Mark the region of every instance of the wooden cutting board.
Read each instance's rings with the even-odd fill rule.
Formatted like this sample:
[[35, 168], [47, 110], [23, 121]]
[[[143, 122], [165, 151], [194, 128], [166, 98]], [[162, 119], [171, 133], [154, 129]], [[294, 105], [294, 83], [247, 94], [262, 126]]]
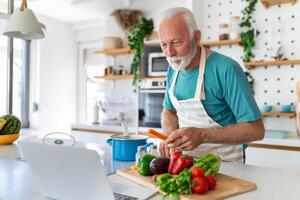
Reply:
[[[256, 184], [248, 181], [229, 176], [222, 174], [219, 173], [216, 177], [217, 183], [217, 187], [213, 190], [209, 191], [202, 195], [194, 194], [185, 195], [181, 195], [181, 200], [200, 200], [198, 199], [205, 200], [214, 200], [228, 198], [228, 197], [240, 194], [254, 190], [257, 188]], [[154, 181], [153, 179], [152, 181], [152, 176], [143, 176], [138, 173], [138, 171], [127, 168], [123, 169], [117, 170], [117, 174], [127, 179], [143, 186], [158, 190], [158, 189]]]

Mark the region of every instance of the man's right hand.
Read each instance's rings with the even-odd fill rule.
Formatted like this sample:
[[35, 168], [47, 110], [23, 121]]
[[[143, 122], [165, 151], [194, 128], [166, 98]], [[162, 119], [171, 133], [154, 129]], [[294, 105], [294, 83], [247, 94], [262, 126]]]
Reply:
[[162, 141], [159, 146], [159, 151], [161, 156], [163, 157], [170, 158], [170, 149], [167, 144], [163, 141]]

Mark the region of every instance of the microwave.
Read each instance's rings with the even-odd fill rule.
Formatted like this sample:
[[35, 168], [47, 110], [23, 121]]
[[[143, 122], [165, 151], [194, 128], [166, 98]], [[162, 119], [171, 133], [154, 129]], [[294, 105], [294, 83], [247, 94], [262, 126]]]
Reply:
[[153, 77], [162, 76], [166, 76], [167, 71], [168, 69], [168, 65], [169, 65], [167, 60], [164, 54], [165, 53], [159, 52], [152, 52], [154, 53], [149, 53], [148, 58], [148, 76]]

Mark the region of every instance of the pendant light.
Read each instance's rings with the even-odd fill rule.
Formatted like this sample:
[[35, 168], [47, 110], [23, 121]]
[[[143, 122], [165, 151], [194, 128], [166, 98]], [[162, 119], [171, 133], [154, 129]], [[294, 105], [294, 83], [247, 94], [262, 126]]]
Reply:
[[41, 26], [33, 12], [33, 11], [27, 8], [27, 0], [22, 0], [21, 7], [21, 8], [16, 9], [13, 13], [9, 18], [6, 26], [4, 30], [3, 34], [9, 37], [24, 39], [25, 40], [40, 39], [45, 37], [43, 32], [41, 28]]

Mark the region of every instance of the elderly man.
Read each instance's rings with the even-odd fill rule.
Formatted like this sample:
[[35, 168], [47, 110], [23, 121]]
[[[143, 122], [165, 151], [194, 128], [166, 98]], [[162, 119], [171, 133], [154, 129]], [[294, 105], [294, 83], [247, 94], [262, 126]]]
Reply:
[[169, 63], [169, 68], [167, 74], [167, 91], [165, 95], [163, 104], [162, 121], [161, 121], [164, 132], [168, 135], [168, 139], [160, 144], [160, 154], [166, 157], [170, 157], [170, 149], [176, 149], [184, 151], [193, 156], [199, 156], [205, 152], [215, 152], [219, 154], [223, 161], [238, 161], [242, 162], [244, 157], [243, 144], [256, 140], [261, 140], [264, 136], [264, 127], [259, 110], [253, 96], [245, 76], [239, 64], [232, 59], [221, 54], [198, 45], [201, 37], [201, 33], [197, 28], [194, 17], [190, 10], [181, 7], [168, 9], [161, 16], [159, 24], [159, 35], [161, 48], [166, 56]]

